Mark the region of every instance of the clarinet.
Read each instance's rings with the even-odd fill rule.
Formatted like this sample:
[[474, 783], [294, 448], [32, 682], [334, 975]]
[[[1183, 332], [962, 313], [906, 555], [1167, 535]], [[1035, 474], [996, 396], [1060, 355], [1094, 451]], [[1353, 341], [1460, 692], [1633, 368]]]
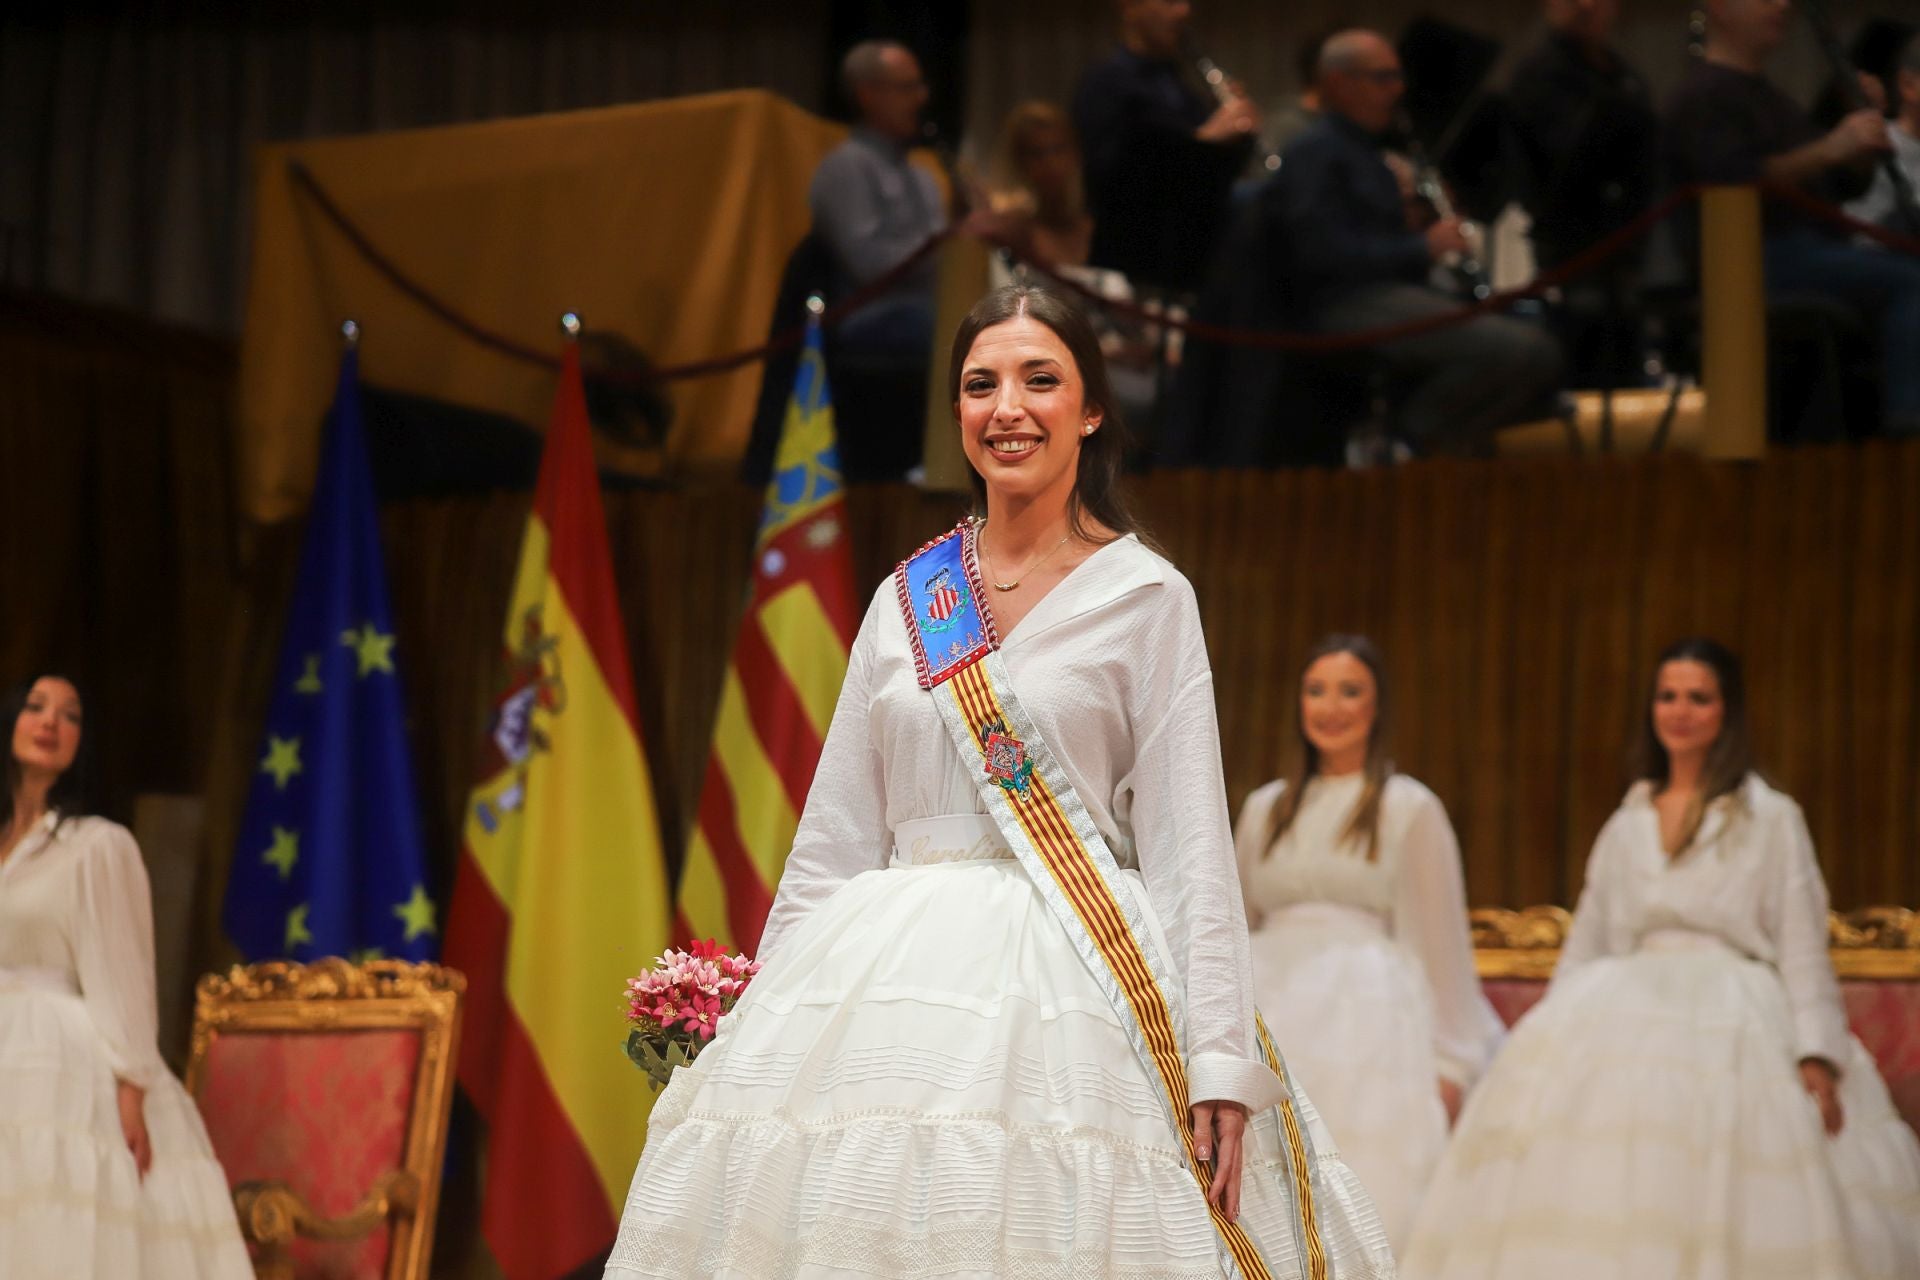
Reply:
[[[1200, 77], [1220, 105], [1228, 105], [1235, 97], [1230, 79], [1221, 67], [1210, 58], [1203, 54], [1189, 51], [1193, 64]], [[1270, 145], [1264, 137], [1257, 135], [1254, 139], [1257, 150], [1263, 157], [1263, 168], [1269, 173], [1277, 171], [1282, 163], [1277, 150]]]
[[[1437, 218], [1443, 220], [1455, 218], [1456, 214], [1439, 172], [1429, 160], [1412, 129], [1405, 128], [1407, 155], [1415, 169], [1415, 193], [1428, 203]], [[1449, 254], [1442, 264], [1455, 280], [1461, 293], [1476, 300], [1488, 297], [1493, 292], [1487, 271], [1475, 254]], [[1480, 232], [1475, 223], [1462, 219], [1462, 229], [1470, 240]]]
[[[1804, 0], [1803, 6], [1824, 54], [1832, 66], [1841, 91], [1852, 110], [1872, 108], [1858, 81], [1858, 73], [1844, 52], [1825, 0]], [[1911, 183], [1900, 166], [1896, 155], [1889, 154], [1881, 162], [1882, 170], [1890, 179], [1895, 196], [1895, 204], [1907, 231], [1920, 236], [1920, 202]]]

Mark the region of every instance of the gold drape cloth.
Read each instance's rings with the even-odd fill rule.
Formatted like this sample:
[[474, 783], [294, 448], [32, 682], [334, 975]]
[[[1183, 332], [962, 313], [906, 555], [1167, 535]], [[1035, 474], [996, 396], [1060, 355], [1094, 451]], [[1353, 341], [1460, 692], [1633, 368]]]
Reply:
[[[244, 513], [267, 523], [300, 513], [312, 483], [321, 417], [332, 395], [343, 318], [363, 325], [362, 372], [368, 383], [542, 424], [553, 397], [553, 371], [492, 351], [457, 332], [388, 282], [297, 189], [288, 162], [299, 160], [378, 249], [407, 274], [471, 320], [519, 343], [557, 354], [561, 312], [577, 310], [589, 329], [618, 333], [662, 365], [698, 360], [763, 342], [785, 259], [810, 226], [806, 195], [812, 171], [846, 131], [757, 89], [484, 123], [266, 146], [258, 154], [255, 238], [239, 376], [239, 493]], [[673, 383], [674, 423], [663, 460], [632, 449], [603, 452], [602, 462], [633, 471], [713, 469], [737, 459], [749, 430], [762, 369], [753, 363], [731, 373]]]

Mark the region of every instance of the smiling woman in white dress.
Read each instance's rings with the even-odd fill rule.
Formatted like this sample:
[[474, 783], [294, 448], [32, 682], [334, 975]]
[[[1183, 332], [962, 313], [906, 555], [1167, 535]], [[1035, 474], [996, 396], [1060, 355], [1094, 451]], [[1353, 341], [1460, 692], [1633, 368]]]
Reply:
[[1892, 1280], [1920, 1275], [1920, 1147], [1894, 1111], [1870, 1056], [1849, 1032], [1828, 953], [1828, 898], [1800, 808], [1752, 772], [1741, 673], [1733, 654], [1710, 640], [1686, 640], [1662, 653], [1637, 753], [1637, 780], [1598, 837], [1571, 930], [1546, 997], [1518, 1025], [1466, 1110], [1420, 1214], [1403, 1272], [1417, 1278], [1603, 1280]]
[[147, 878], [138, 850], [125, 828], [85, 813], [82, 703], [72, 682], [45, 675], [13, 692], [0, 718], [12, 738], [0, 808], [0, 1261], [0, 1273], [12, 1280], [251, 1277], [252, 1273], [222, 1173], [193, 1104], [157, 1054], [151, 909]]
[[[1139, 540], [1115, 490], [1123, 448], [1093, 330], [1075, 307], [1046, 292], [1015, 285], [984, 298], [955, 337], [949, 389], [986, 520], [953, 533], [963, 561], [927, 595], [934, 620], [978, 601], [985, 638], [1002, 640], [977, 666], [1012, 692], [1005, 726], [1042, 765], [1037, 779], [1013, 770], [999, 785], [1078, 797], [1069, 819], [1109, 849], [1145, 954], [1161, 956], [1178, 1017], [1191, 1112], [1172, 1112], [1109, 985], [1058, 913], [1056, 882], [1031, 879], [1001, 820], [1017, 803], [981, 780], [982, 755], [963, 758], [941, 697], [963, 685], [929, 686], [928, 621], [902, 613], [910, 565], [874, 593], [761, 945], [765, 968], [693, 1066], [681, 1069], [656, 1103], [607, 1274], [684, 1277], [1112, 1277], [1199, 1280], [1239, 1272], [1220, 1243], [1240, 1230], [1256, 1239], [1275, 1280], [1324, 1274], [1324, 1260], [1299, 1247], [1295, 1178], [1310, 1180], [1312, 1226], [1342, 1280], [1391, 1275], [1392, 1263], [1363, 1192], [1332, 1155], [1305, 1099], [1281, 1113], [1282, 1079], [1259, 1057], [1208, 662], [1193, 593], [1183, 576]], [[1291, 1113], [1318, 1146], [1286, 1145], [1273, 1116]], [[1212, 1168], [1206, 1193], [1189, 1156]]]
[[1503, 1027], [1484, 995], [1473, 964], [1459, 848], [1443, 806], [1429, 789], [1392, 767], [1388, 751], [1389, 704], [1380, 655], [1366, 637], [1335, 635], [1311, 651], [1301, 680], [1298, 711], [1301, 763], [1295, 776], [1259, 787], [1246, 799], [1236, 827], [1236, 849], [1249, 922], [1256, 1002], [1287, 1054], [1288, 1064], [1317, 1105], [1345, 1162], [1369, 1190], [1394, 1249], [1402, 1249], [1462, 1098], [1483, 1072], [1502, 1038]]

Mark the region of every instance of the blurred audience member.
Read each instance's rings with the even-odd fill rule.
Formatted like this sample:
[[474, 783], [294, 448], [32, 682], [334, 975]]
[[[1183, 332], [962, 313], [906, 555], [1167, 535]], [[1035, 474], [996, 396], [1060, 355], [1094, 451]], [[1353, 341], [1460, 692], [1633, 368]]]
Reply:
[[1094, 222], [1087, 212], [1080, 149], [1069, 117], [1063, 109], [1051, 102], [1031, 101], [1015, 106], [1002, 126], [995, 162], [992, 209], [1022, 221], [1024, 246], [1052, 265], [1083, 265], [1090, 259]]
[[1192, 7], [1184, 0], [1120, 0], [1121, 46], [1085, 73], [1074, 98], [1073, 117], [1086, 153], [1088, 206], [1095, 224], [1090, 261], [1125, 273], [1134, 283], [1182, 292], [1196, 290], [1228, 213], [1232, 186], [1248, 160], [1259, 121], [1257, 109], [1236, 85], [1221, 103], [1205, 91], [1182, 60], [1182, 43]]
[[[1864, 193], [1871, 184], [1871, 167], [1892, 150], [1885, 118], [1871, 107], [1853, 111], [1823, 134], [1803, 110], [1765, 76], [1765, 63], [1785, 39], [1789, 0], [1705, 0], [1706, 36], [1703, 54], [1676, 91], [1667, 108], [1664, 147], [1669, 176], [1675, 184], [1767, 182], [1794, 185], [1834, 205]], [[1826, 296], [1878, 322], [1885, 370], [1884, 401], [1887, 429], [1896, 434], [1920, 433], [1920, 259], [1862, 249], [1827, 224], [1775, 199], [1765, 206], [1764, 268], [1769, 293]]]
[[[1394, 46], [1376, 32], [1354, 28], [1331, 37], [1322, 53], [1316, 81], [1325, 116], [1295, 140], [1276, 179], [1273, 202], [1295, 307], [1318, 328], [1336, 333], [1369, 330], [1451, 311], [1462, 303], [1425, 285], [1434, 262], [1469, 250], [1459, 219], [1439, 218], [1423, 233], [1410, 230], [1402, 183], [1382, 155], [1381, 138], [1392, 125], [1404, 82]], [[1384, 343], [1377, 349], [1392, 373], [1412, 385], [1400, 408], [1399, 430], [1420, 451], [1479, 450], [1493, 429], [1550, 411], [1562, 365], [1556, 344], [1544, 332], [1509, 317], [1489, 315]]]
[[[1088, 266], [1095, 223], [1086, 211], [1081, 153], [1070, 118], [1061, 107], [1046, 101], [1030, 101], [1014, 107], [1003, 124], [995, 158], [994, 188], [987, 199], [1002, 228], [996, 238], [1023, 257], [1036, 258], [1104, 300], [1125, 304], [1135, 300], [1128, 278], [1116, 271]], [[1090, 305], [1086, 312], [1099, 337], [1117, 407], [1135, 437], [1149, 447], [1157, 424], [1158, 362], [1163, 336], [1160, 330], [1110, 308]], [[989, 281], [994, 288], [1026, 276], [1025, 269], [997, 254]]]
[[1521, 199], [1529, 215], [1536, 260], [1542, 270], [1552, 268], [1622, 226], [1648, 206], [1657, 178], [1657, 118], [1645, 80], [1609, 43], [1618, 19], [1620, 0], [1546, 0], [1546, 37], [1516, 68], [1507, 91], [1522, 168]]
[[[1888, 129], [1897, 165], [1906, 178], [1909, 191], [1920, 191], [1920, 35], [1914, 35], [1903, 47], [1892, 80], [1896, 111]], [[1920, 234], [1913, 211], [1903, 210], [1892, 178], [1882, 167], [1876, 169], [1871, 187], [1864, 195], [1846, 205], [1849, 212], [1858, 219], [1910, 234]]]
[[[816, 234], [824, 240], [834, 261], [836, 297], [849, 294], [892, 271], [947, 221], [940, 188], [932, 174], [909, 161], [909, 148], [921, 135], [920, 115], [929, 97], [919, 63], [910, 50], [894, 41], [870, 40], [852, 47], [842, 63], [842, 84], [859, 117], [849, 138], [822, 160], [812, 180], [809, 199]], [[929, 256], [893, 289], [842, 320], [834, 333], [841, 350], [864, 363], [896, 361], [904, 365], [924, 366], [930, 356], [936, 263]]]
[[1294, 62], [1298, 89], [1296, 94], [1280, 103], [1267, 113], [1263, 136], [1267, 143], [1281, 152], [1320, 118], [1322, 111], [1317, 85], [1318, 66], [1321, 53], [1333, 30], [1324, 30], [1302, 41]]

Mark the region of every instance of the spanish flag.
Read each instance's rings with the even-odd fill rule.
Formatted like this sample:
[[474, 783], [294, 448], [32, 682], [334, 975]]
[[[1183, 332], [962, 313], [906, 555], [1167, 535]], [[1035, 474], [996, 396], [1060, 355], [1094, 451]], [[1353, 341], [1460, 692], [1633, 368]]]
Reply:
[[810, 326], [787, 410], [755, 545], [748, 599], [723, 687], [697, 818], [682, 871], [678, 927], [684, 936], [720, 938], [750, 955], [755, 949], [797, 827], [844, 675], [859, 615], [854, 589], [844, 499], [818, 321]]
[[469, 976], [459, 1078], [489, 1125], [481, 1231], [507, 1280], [551, 1280], [580, 1266], [610, 1246], [644, 1137], [650, 1095], [622, 1051], [621, 998], [626, 978], [643, 970], [668, 942], [669, 897], [664, 859], [612, 570], [576, 347], [569, 341], [503, 636], [510, 674], [492, 712], [481, 776], [469, 799], [445, 945], [445, 960]]

